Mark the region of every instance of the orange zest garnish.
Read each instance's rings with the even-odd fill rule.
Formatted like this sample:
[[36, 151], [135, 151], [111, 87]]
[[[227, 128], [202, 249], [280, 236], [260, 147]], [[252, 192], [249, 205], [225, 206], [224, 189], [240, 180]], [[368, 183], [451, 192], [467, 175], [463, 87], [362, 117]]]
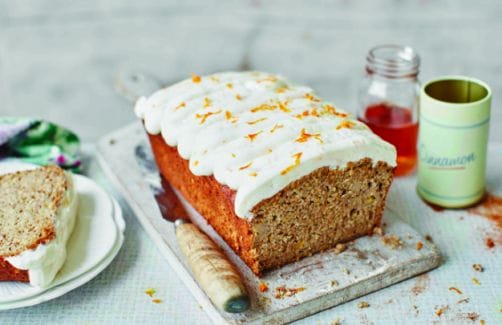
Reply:
[[264, 282], [260, 282], [259, 285], [259, 290], [260, 292], [264, 292], [268, 291], [268, 287], [266, 283]]
[[282, 124], [277, 124], [268, 132], [273, 133], [277, 130], [277, 129], [282, 128], [285, 126]]
[[276, 76], [270, 75], [266, 77], [265, 78], [256, 80], [257, 83], [266, 82], [264, 81], [269, 81], [274, 82], [278, 80]]
[[176, 105], [175, 110], [178, 110], [179, 108], [186, 107], [186, 102], [182, 102], [177, 106]]
[[344, 118], [348, 116], [348, 114], [339, 112], [338, 113], [335, 107], [329, 104], [324, 104], [323, 107], [323, 113], [321, 114], [328, 114], [333, 115], [340, 118]]
[[307, 93], [303, 96], [309, 100], [315, 102], [320, 102], [320, 99], [319, 99], [315, 97], [310, 93]]
[[214, 82], [218, 82], [221, 80], [219, 78], [215, 76], [211, 76], [210, 79]]
[[312, 110], [313, 111], [306, 110], [304, 111], [300, 114], [296, 114], [294, 117], [298, 119], [303, 119], [304, 117], [308, 117], [310, 116], [315, 117], [319, 117], [320, 115], [317, 110], [318, 109], [314, 107]]
[[250, 172], [249, 175], [253, 177], [256, 177], [258, 174], [255, 172]]
[[247, 122], [247, 124], [252, 125], [256, 124], [263, 121], [267, 119], [267, 117], [265, 117], [252, 121]]
[[201, 77], [199, 75], [193, 74], [192, 75], [192, 82], [196, 83], [200, 83], [201, 81]]
[[232, 89], [233, 88], [233, 84], [231, 83], [227, 83], [226, 86], [227, 88]]
[[151, 300], [153, 301], [151, 302], [157, 303], [155, 304], [159, 304], [163, 301], [161, 299], [156, 298]]
[[204, 101], [203, 107], [206, 108], [210, 107], [211, 105], [211, 101], [207, 96], [206, 98], [205, 96]]
[[145, 290], [145, 294], [149, 295], [147, 296], [153, 297], [156, 292], [157, 291], [153, 288], [147, 288], [149, 289]]
[[276, 89], [276, 93], [284, 93], [287, 89], [288, 91], [288, 87], [286, 86], [282, 87]]
[[249, 163], [245, 165], [240, 167], [239, 170], [243, 170], [249, 168], [252, 164], [252, 162], [249, 162]]
[[237, 117], [233, 116], [231, 112], [229, 111], [225, 111], [225, 118], [233, 123], [236, 123], [237, 121]]
[[242, 98], [240, 94], [236, 94], [235, 98], [238, 100], [242, 100]]
[[252, 111], [250, 112], [255, 113], [259, 111], [272, 111], [276, 109], [277, 107], [278, 106], [267, 104], [262, 104], [260, 105], [255, 107], [250, 110]]
[[232, 153], [231, 152], [231, 156], [234, 158], [236, 158], [236, 154]]
[[416, 250], [421, 250], [423, 247], [423, 243], [420, 241], [418, 241], [416, 245]]
[[287, 107], [288, 101], [282, 102], [279, 101], [278, 104], [280, 110], [286, 112], [292, 112], [290, 111], [292, 110]]
[[193, 166], [197, 166], [199, 163], [198, 159], [197, 161], [196, 159], [193, 163]]
[[282, 170], [280, 174], [283, 175], [287, 174], [289, 172], [299, 165], [301, 160], [302, 152], [299, 152], [291, 156], [292, 157], [295, 159], [294, 163], [286, 168]]
[[323, 142], [319, 133], [312, 134], [305, 132], [307, 131], [303, 128], [301, 131], [300, 136], [294, 141], [301, 143], [308, 141], [311, 138], [313, 138], [317, 140], [321, 143], [323, 143]]
[[260, 131], [256, 133], [249, 134], [246, 136], [245, 137], [249, 139], [251, 142], [254, 141], [257, 136], [263, 132], [264, 131]]
[[448, 291], [449, 289], [449, 291], [453, 291], [457, 293], [458, 294], [463, 294], [461, 290], [455, 287], [449, 287]]
[[203, 124], [210, 116], [215, 115], [221, 113], [221, 110], [220, 110], [213, 112], [209, 112], [202, 114], [197, 114], [194, 116], [198, 119], [201, 119], [199, 123], [199, 124]]
[[343, 128], [349, 128], [349, 129], [353, 127], [355, 124], [352, 122], [348, 120], [343, 120], [336, 128], [336, 130], [339, 130]]
[[271, 153], [274, 151], [270, 148], [268, 148], [267, 151], [267, 153]]

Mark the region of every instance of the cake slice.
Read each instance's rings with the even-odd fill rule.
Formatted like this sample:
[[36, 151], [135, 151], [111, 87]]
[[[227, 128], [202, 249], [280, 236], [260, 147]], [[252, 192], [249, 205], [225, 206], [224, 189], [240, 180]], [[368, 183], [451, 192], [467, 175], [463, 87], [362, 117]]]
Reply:
[[56, 166], [47, 166], [31, 170], [17, 172], [0, 176], [0, 281], [15, 281], [28, 282], [34, 286], [45, 287], [50, 284], [66, 260], [66, 244], [74, 228], [78, 202], [78, 196], [75, 190], [71, 174]]

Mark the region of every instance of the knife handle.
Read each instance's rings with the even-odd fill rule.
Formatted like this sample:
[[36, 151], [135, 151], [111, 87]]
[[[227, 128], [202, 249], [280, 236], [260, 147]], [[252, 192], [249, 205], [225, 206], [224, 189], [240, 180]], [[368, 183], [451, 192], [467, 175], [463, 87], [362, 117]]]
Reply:
[[219, 308], [227, 312], [234, 313], [242, 312], [248, 309], [250, 305], [250, 300], [248, 295], [239, 275], [233, 266], [215, 243], [193, 224], [181, 219], [175, 221], [176, 231], [176, 235], [179, 245], [189, 264], [199, 284], [214, 304]]

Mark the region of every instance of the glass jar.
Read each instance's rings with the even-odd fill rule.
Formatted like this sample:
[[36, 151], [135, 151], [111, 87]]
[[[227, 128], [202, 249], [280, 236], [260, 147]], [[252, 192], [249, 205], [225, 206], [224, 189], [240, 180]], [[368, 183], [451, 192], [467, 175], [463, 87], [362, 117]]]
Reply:
[[366, 75], [360, 85], [359, 92], [358, 119], [366, 124], [378, 135], [384, 140], [393, 144], [397, 150], [397, 167], [395, 171], [396, 176], [408, 175], [416, 169], [417, 155], [418, 117], [418, 101], [420, 89], [418, 78], [420, 60], [418, 55], [411, 47], [395, 45], [381, 45], [371, 49], [366, 58]]

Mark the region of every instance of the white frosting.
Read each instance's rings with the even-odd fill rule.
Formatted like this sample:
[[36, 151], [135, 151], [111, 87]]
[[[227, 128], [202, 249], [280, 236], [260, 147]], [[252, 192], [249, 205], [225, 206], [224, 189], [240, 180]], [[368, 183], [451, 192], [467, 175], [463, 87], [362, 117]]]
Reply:
[[55, 217], [55, 228], [56, 234], [54, 239], [44, 244], [38, 245], [35, 249], [25, 251], [18, 255], [5, 258], [10, 264], [19, 269], [28, 270], [30, 284], [34, 286], [45, 287], [50, 284], [66, 260], [66, 244], [74, 228], [78, 205], [78, 195], [73, 185], [73, 180], [70, 173], [66, 173], [69, 183], [68, 189], [64, 195], [63, 200], [59, 208]]
[[348, 117], [347, 113], [316, 97], [311, 88], [295, 85], [279, 76], [256, 72], [228, 72], [200, 78], [196, 76], [156, 92], [148, 98], [142, 97], [136, 102], [135, 111], [137, 116], [143, 119], [146, 130], [151, 134], [161, 133], [168, 146], [177, 146], [180, 156], [189, 160], [190, 169], [194, 175], [213, 175], [218, 182], [236, 190], [235, 211], [240, 218], [252, 218], [251, 210], [257, 203], [276, 194], [290, 183], [321, 167], [342, 168], [348, 163], [368, 157], [375, 162], [382, 161], [392, 166], [396, 166], [396, 151], [394, 147], [377, 136], [364, 124]]

